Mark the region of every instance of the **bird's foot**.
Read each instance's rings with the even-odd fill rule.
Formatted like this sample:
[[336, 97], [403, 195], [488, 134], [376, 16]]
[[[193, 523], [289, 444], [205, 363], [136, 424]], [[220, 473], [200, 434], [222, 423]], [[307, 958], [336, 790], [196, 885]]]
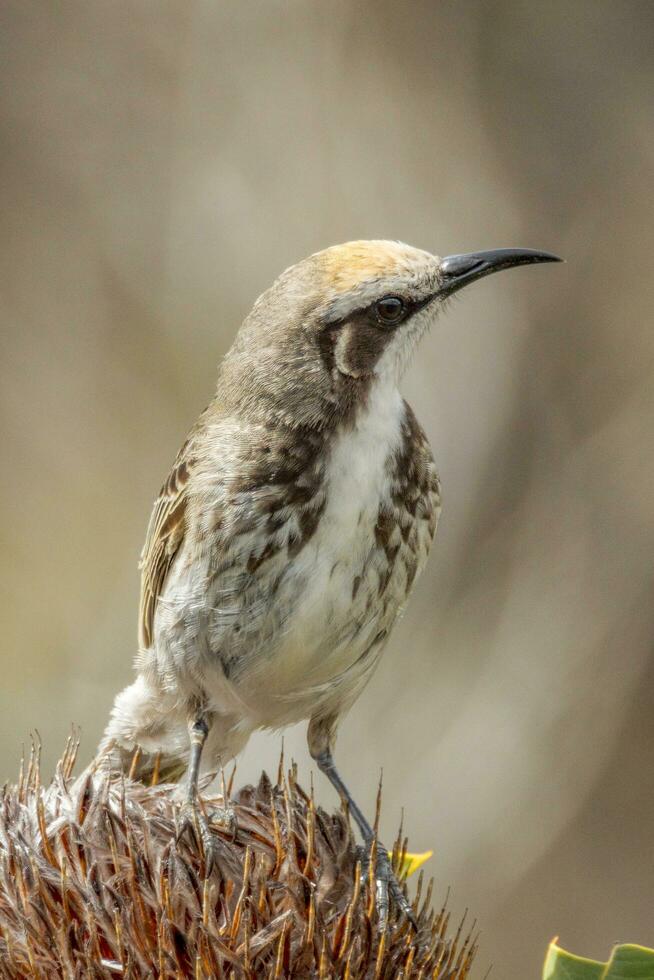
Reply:
[[238, 829], [238, 823], [235, 811], [229, 806], [224, 804], [213, 806], [209, 819], [210, 826], [216, 827], [232, 841], [235, 841]]
[[374, 877], [375, 899], [380, 930], [385, 931], [388, 921], [391, 900], [410, 923], [414, 930], [418, 931], [418, 922], [414, 911], [392, 867], [391, 860], [388, 853], [378, 841], [373, 840], [362, 849], [362, 878], [365, 882], [371, 878], [371, 853], [375, 852], [375, 873]]
[[180, 841], [186, 833], [192, 836], [201, 843], [205, 872], [205, 877], [209, 877], [217, 860], [218, 852], [214, 834], [214, 828], [228, 833], [232, 840], [235, 839], [237, 828], [236, 818], [233, 810], [227, 807], [215, 807], [209, 816], [200, 800], [196, 796], [195, 800], [187, 800], [181, 805], [176, 840]]

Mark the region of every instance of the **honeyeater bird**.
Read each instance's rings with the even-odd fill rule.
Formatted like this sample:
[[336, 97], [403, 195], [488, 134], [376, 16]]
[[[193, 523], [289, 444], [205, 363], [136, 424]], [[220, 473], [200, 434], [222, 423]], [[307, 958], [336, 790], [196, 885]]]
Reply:
[[[371, 676], [427, 558], [441, 510], [439, 482], [428, 438], [397, 387], [412, 353], [453, 293], [491, 273], [522, 264], [559, 261], [547, 252], [506, 248], [443, 258], [394, 241], [355, 241], [318, 252], [286, 270], [254, 304], [220, 367], [216, 395], [191, 430], [154, 505], [141, 560], [140, 638], [136, 680], [117, 696], [101, 748], [129, 768], [135, 749], [141, 750], [132, 775], [148, 780], [157, 764], [160, 780], [178, 780], [186, 772], [185, 806], [203, 823], [207, 848], [211, 843], [204, 813], [196, 807], [199, 772], [224, 765], [242, 749], [254, 729], [277, 729], [307, 718], [309, 753], [346, 802], [367, 846], [372, 844], [373, 830], [338, 774], [332, 753], [338, 725]], [[377, 850], [377, 891], [383, 919], [390, 895], [410, 918], [410, 909], [381, 845]]]

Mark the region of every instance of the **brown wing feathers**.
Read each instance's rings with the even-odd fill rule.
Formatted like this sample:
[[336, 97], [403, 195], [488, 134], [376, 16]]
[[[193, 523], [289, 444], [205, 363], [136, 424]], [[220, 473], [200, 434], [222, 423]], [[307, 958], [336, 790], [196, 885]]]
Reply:
[[141, 645], [146, 648], [152, 645], [155, 608], [174, 558], [184, 538], [189, 473], [194, 461], [191, 455], [191, 444], [189, 440], [181, 449], [171, 472], [154, 505], [140, 562], [141, 576], [141, 596], [139, 620], [139, 633]]

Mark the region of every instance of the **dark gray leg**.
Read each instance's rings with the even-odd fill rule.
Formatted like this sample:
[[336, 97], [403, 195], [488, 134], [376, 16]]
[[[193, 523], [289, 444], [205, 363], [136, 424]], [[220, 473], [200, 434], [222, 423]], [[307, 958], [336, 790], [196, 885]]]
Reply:
[[199, 773], [202, 753], [209, 731], [209, 726], [205, 717], [201, 716], [193, 720], [189, 727], [190, 749], [189, 763], [187, 774], [187, 803], [193, 804], [197, 803]]
[[[416, 930], [418, 926], [413, 910], [402, 889], [392, 869], [387, 851], [379, 841], [377, 845], [376, 870], [377, 907], [381, 925], [384, 930], [388, 919], [389, 903], [389, 891], [394, 901]], [[367, 849], [371, 847], [376, 835], [373, 829], [352, 797], [336, 768], [330, 747], [313, 756], [320, 770], [325, 774], [346, 804], [362, 836]]]
[[[186, 832], [192, 832], [197, 828], [204, 853], [205, 875], [209, 877], [215, 861], [216, 848], [208, 819], [199, 802], [198, 785], [202, 753], [210, 728], [210, 717], [199, 712], [189, 723], [190, 752], [187, 773], [186, 797], [182, 807], [180, 824], [177, 834], [178, 841]], [[233, 814], [229, 817], [233, 822]]]

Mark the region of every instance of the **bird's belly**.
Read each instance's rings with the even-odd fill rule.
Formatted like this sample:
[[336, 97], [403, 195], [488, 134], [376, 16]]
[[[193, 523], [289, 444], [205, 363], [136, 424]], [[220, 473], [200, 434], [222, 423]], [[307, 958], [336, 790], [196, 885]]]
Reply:
[[241, 664], [239, 687], [261, 724], [272, 726], [286, 724], [310, 715], [322, 702], [354, 696], [373, 668], [388, 633], [405, 597], [405, 588], [388, 588], [388, 594], [380, 597], [379, 588], [386, 575], [387, 558], [375, 545], [373, 528], [363, 519], [359, 532], [339, 541], [330, 532], [329, 523], [318, 531], [315, 538], [287, 568], [271, 614], [279, 625], [256, 659], [247, 657]]
[[354, 702], [374, 670], [391, 629], [402, 612], [415, 578], [425, 565], [433, 535], [434, 524], [420, 515], [386, 525], [381, 533], [377, 508], [366, 508], [355, 516], [347, 531], [326, 519], [314, 536], [295, 559], [284, 567], [280, 584], [272, 597], [263, 628], [248, 651], [241, 645], [232, 678], [247, 705], [255, 726], [274, 728], [299, 721], [323, 710], [342, 712]]
[[252, 727], [280, 727], [310, 716], [325, 702], [341, 704], [354, 699], [371, 673], [386, 638], [407, 596], [407, 574], [401, 548], [390, 565], [386, 552], [375, 540], [375, 521], [367, 509], [354, 514], [350, 527], [337, 526], [324, 515], [311, 539], [292, 560], [283, 552], [269, 559], [252, 575], [224, 576], [214, 584], [206, 567], [181, 560], [172, 571], [168, 592], [159, 606], [156, 621], [155, 669], [171, 689], [202, 689], [217, 710], [241, 717]]

